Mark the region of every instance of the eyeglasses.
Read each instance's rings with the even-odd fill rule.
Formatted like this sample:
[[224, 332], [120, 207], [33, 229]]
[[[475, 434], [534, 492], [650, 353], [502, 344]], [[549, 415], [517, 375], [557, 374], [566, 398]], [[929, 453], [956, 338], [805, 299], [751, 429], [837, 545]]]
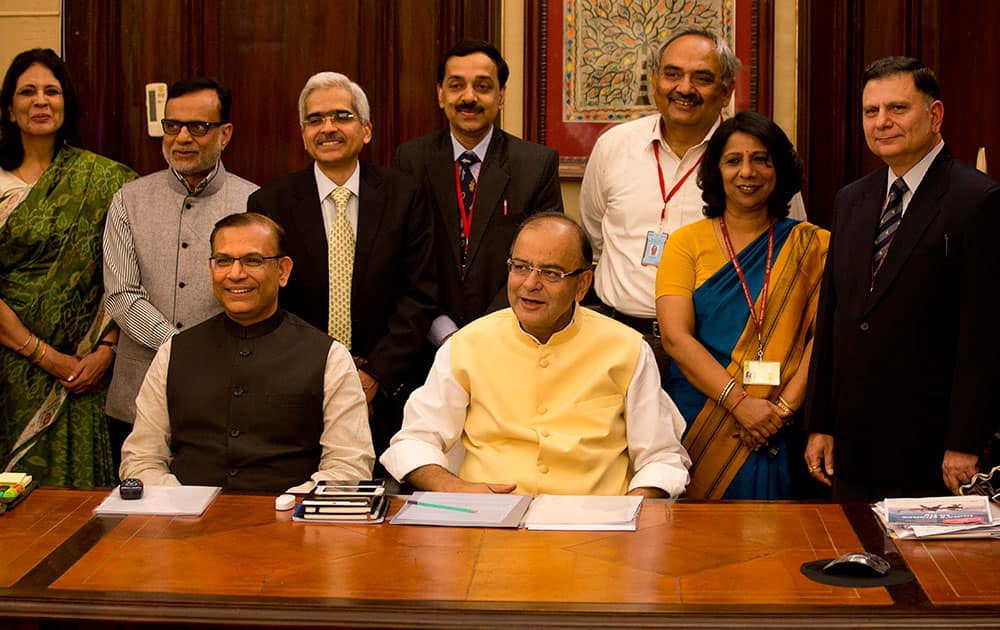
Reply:
[[334, 110], [329, 112], [313, 113], [306, 116], [304, 122], [305, 126], [314, 127], [322, 126], [328, 118], [333, 124], [346, 124], [358, 118], [356, 114], [347, 110]]
[[266, 260], [279, 259], [285, 255], [264, 256], [259, 254], [248, 254], [240, 257], [234, 257], [223, 255], [209, 257], [209, 259], [214, 269], [227, 269], [232, 267], [235, 262], [239, 261], [242, 267], [247, 268], [258, 268], [262, 266]]
[[162, 119], [161, 122], [163, 128], [164, 134], [172, 136], [179, 134], [182, 128], [187, 127], [189, 133], [193, 136], [201, 137], [206, 135], [212, 128], [221, 126], [226, 124], [226, 122], [190, 121], [183, 121], [172, 119]]
[[589, 266], [571, 271], [561, 271], [554, 269], [537, 267], [532, 265], [525, 261], [508, 258], [507, 265], [510, 274], [520, 277], [526, 277], [533, 271], [537, 272], [539, 276], [544, 282], [552, 284], [558, 283], [569, 277], [578, 275], [589, 269]]

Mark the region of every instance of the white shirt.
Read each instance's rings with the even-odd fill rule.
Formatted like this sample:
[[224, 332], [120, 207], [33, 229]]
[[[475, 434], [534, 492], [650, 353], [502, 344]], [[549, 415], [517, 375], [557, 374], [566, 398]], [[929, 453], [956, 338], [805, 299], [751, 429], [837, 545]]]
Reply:
[[[405, 405], [402, 429], [392, 438], [389, 448], [380, 457], [381, 462], [396, 479], [402, 480], [415, 469], [428, 464], [438, 464], [456, 475], [466, 452], [461, 439], [471, 398], [454, 377], [451, 367], [451, 343], [449, 339], [438, 351], [425, 384], [413, 392]], [[657, 365], [649, 344], [642, 343], [635, 370], [625, 396], [625, 416], [628, 450], [634, 473], [629, 485], [629, 491], [641, 487], [660, 487], [672, 497], [680, 496], [687, 484], [690, 459], [679, 441], [685, 426], [682, 416], [674, 403], [661, 388]], [[520, 331], [538, 343], [537, 339], [522, 330]]]
[[[641, 265], [648, 231], [671, 233], [678, 228], [704, 218], [701, 191], [697, 183], [697, 166], [718, 123], [711, 128], [700, 143], [689, 149], [683, 157], [678, 157], [662, 139], [660, 131], [660, 116], [650, 116], [618, 125], [608, 130], [598, 139], [590, 156], [581, 186], [580, 205], [582, 224], [591, 241], [598, 264], [595, 274], [595, 290], [603, 302], [619, 311], [635, 317], [656, 318], [655, 299], [656, 266]], [[653, 147], [655, 142], [659, 147], [659, 161], [667, 194], [690, 170], [694, 169], [667, 204], [664, 220], [660, 222], [663, 200], [656, 169], [657, 162]], [[796, 194], [791, 203], [790, 216], [797, 219], [806, 218], [801, 196]]]
[[[314, 171], [323, 217], [325, 232], [327, 239], [336, 216], [336, 204], [329, 196], [332, 191], [340, 187], [326, 176], [320, 169], [318, 164], [314, 163]], [[360, 164], [356, 163], [354, 171], [343, 186], [352, 193], [347, 203], [346, 214], [356, 240], [358, 227], [360, 179]]]
[[[902, 201], [901, 217], [904, 215], [912, 198], [934, 160], [944, 147], [943, 139], [902, 177], [907, 186], [908, 190], [903, 194]], [[888, 202], [888, 196], [892, 185], [898, 177], [890, 167], [888, 170], [885, 201]]]

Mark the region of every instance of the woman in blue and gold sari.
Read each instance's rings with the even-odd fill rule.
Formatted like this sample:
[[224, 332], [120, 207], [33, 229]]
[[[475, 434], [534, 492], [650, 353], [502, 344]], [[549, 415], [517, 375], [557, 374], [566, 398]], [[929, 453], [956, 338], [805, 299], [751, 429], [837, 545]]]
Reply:
[[787, 218], [789, 202], [801, 187], [801, 168], [789, 139], [774, 122], [755, 112], [742, 112], [721, 124], [708, 143], [698, 174], [707, 218], [674, 231], [667, 240], [657, 275], [657, 312], [664, 348], [672, 359], [667, 390], [688, 423], [683, 442], [693, 461], [687, 496], [701, 498], [742, 498], [777, 499], [790, 497], [789, 447], [781, 429], [804, 400], [820, 281], [829, 242], [829, 232], [808, 223]]
[[0, 456], [3, 469], [29, 473], [42, 485], [100, 486], [113, 484], [115, 479], [104, 412], [103, 377], [111, 363], [118, 330], [102, 308], [102, 237], [105, 214], [114, 191], [136, 174], [123, 165], [69, 145], [76, 141], [81, 109], [64, 63], [52, 50], [33, 49], [20, 54], [13, 60], [0, 89], [0, 263]]

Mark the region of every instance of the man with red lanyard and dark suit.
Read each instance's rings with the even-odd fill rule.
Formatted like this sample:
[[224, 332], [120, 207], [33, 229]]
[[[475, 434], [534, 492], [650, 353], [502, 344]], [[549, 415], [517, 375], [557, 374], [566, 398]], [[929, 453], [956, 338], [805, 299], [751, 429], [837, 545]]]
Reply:
[[469, 40], [458, 43], [445, 53], [438, 67], [437, 86], [438, 102], [449, 123], [449, 128], [407, 142], [398, 147], [393, 166], [418, 180], [436, 219], [434, 253], [438, 268], [440, 314], [434, 321], [428, 338], [436, 346], [458, 328], [483, 315], [509, 306], [506, 285], [508, 272], [506, 263], [517, 228], [527, 216], [545, 210], [563, 211], [558, 172], [558, 154], [552, 149], [516, 138], [494, 125], [503, 105], [509, 67], [497, 49], [485, 41]]
[[[721, 119], [721, 111], [731, 99], [740, 62], [722, 38], [701, 26], [686, 25], [671, 33], [652, 62], [651, 81], [659, 116], [649, 116], [615, 126], [599, 137], [589, 158], [581, 189], [580, 204], [582, 223], [593, 244], [596, 261], [595, 288], [607, 314], [641, 332], [654, 350], [663, 380], [667, 373], [668, 359], [662, 347], [656, 322], [654, 282], [664, 243], [675, 229], [703, 218], [703, 203], [696, 173], [708, 141]], [[789, 217], [804, 220], [805, 214], [800, 194], [792, 199]]]

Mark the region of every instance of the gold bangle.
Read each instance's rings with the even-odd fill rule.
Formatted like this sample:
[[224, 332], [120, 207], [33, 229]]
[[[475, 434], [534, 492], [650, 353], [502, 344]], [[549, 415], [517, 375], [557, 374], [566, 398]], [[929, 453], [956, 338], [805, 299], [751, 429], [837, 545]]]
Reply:
[[726, 398], [731, 392], [735, 386], [736, 381], [734, 377], [731, 377], [729, 381], [722, 391], [717, 401], [719, 406], [724, 406], [724, 402]]
[[784, 411], [790, 414], [794, 414], [795, 410], [784, 400], [782, 396], [779, 395], [776, 400], [776, 405]]
[[29, 331], [29, 336], [23, 344], [14, 351], [18, 354], [28, 346], [32, 339], [35, 335]]
[[31, 363], [35, 363], [35, 358], [39, 351], [39, 349], [42, 345], [42, 341], [39, 336], [35, 336], [36, 342], [32, 351], [29, 355], [25, 356]]
[[36, 359], [32, 360], [32, 365], [39, 365], [41, 362], [47, 350], [49, 344], [43, 344], [41, 351]]

